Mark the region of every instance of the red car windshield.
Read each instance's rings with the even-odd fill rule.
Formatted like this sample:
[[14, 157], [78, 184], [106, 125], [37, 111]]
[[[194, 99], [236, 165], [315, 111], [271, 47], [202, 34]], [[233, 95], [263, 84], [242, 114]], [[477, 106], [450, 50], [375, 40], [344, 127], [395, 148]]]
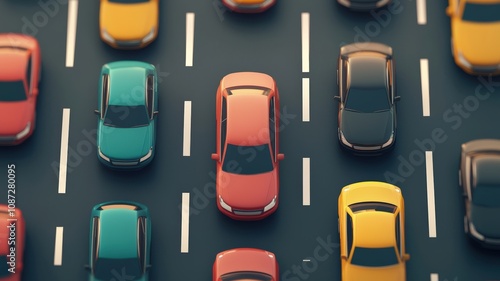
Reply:
[[255, 146], [242, 146], [227, 144], [226, 150], [222, 165], [222, 170], [229, 173], [246, 175], [263, 173], [272, 171], [274, 169], [269, 146], [270, 145], [266, 144]]
[[4, 101], [8, 102], [15, 101], [22, 101], [27, 99], [27, 97], [23, 81], [0, 81], [0, 101]]

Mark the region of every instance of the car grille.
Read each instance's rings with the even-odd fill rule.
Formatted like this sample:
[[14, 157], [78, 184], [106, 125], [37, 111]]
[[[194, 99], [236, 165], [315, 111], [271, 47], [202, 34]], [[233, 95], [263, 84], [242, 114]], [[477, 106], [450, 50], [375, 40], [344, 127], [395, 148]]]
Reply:
[[137, 41], [116, 41], [116, 45], [119, 47], [124, 48], [132, 48], [139, 47], [141, 45], [141, 41], [139, 40], [135, 40]]
[[111, 161], [111, 164], [117, 166], [131, 166], [138, 165], [139, 161]]
[[472, 68], [473, 72], [479, 73], [483, 73], [487, 74], [488, 73], [493, 73], [499, 70], [500, 70], [500, 66], [493, 65], [495, 66], [473, 66]]
[[262, 210], [233, 210], [234, 214], [244, 216], [253, 216], [262, 214]]

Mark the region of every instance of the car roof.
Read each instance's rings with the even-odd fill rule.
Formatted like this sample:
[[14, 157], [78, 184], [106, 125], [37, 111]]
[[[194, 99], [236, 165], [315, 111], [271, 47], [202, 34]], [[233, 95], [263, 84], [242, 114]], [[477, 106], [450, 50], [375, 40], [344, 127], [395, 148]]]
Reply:
[[98, 252], [99, 258], [134, 258], [138, 256], [137, 241], [137, 227], [138, 221], [137, 212], [133, 210], [123, 209], [109, 209], [100, 212], [99, 235], [100, 239]]
[[26, 50], [7, 47], [0, 47], [0, 60], [3, 64], [0, 64], [0, 81], [14, 81], [23, 80], [26, 74], [26, 70], [28, 58], [30, 52]]
[[109, 105], [119, 105], [126, 106], [145, 105], [146, 71], [143, 67], [127, 67], [125, 68], [113, 68], [109, 70], [110, 76], [110, 90]]
[[227, 98], [227, 142], [235, 145], [254, 146], [269, 143], [269, 106], [267, 96], [261, 95], [249, 95], [229, 95]]
[[386, 60], [385, 56], [381, 56], [375, 53], [371, 52], [372, 53], [365, 53], [361, 55], [359, 54], [355, 54], [349, 57], [348, 62], [349, 60], [348, 67], [349, 87], [372, 88], [386, 87], [386, 80], [387, 82], [386, 73]]
[[376, 248], [383, 247], [390, 247], [395, 245], [395, 215], [391, 213], [379, 211], [360, 211], [353, 214], [353, 239], [356, 247]]

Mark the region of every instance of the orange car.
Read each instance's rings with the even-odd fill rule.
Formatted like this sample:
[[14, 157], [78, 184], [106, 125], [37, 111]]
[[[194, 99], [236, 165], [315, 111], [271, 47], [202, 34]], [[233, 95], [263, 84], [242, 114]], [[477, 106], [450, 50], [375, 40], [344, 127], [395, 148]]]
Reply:
[[274, 212], [278, 206], [279, 178], [279, 160], [284, 159], [284, 155], [279, 153], [279, 96], [276, 83], [272, 77], [266, 74], [253, 72], [240, 72], [226, 75], [221, 81], [217, 91], [216, 102], [217, 142], [216, 153], [212, 154], [212, 159], [217, 161], [216, 192], [217, 206], [221, 212], [234, 219], [243, 220], [255, 220], [265, 218]]
[[5, 205], [0, 205], [0, 281], [20, 281], [23, 267], [24, 246], [25, 234], [25, 222], [21, 211], [16, 208], [12, 209]]
[[256, 13], [264, 11], [268, 9], [276, 3], [276, 0], [222, 0], [222, 3], [227, 7], [233, 11], [243, 13]]
[[41, 53], [38, 41], [33, 37], [21, 34], [6, 34], [0, 34], [0, 145], [16, 145], [21, 143], [31, 136], [35, 128], [36, 114], [36, 105], [38, 94], [38, 88], [41, 72]]
[[246, 281], [279, 281], [279, 267], [275, 255], [268, 251], [252, 248], [237, 248], [235, 249], [227, 250], [217, 254], [213, 267], [213, 281]]
[[469, 74], [482, 75], [500, 75], [500, 0], [449, 0], [449, 5], [446, 10], [447, 15], [451, 17], [451, 37], [452, 53], [456, 64]]
[[100, 0], [100, 36], [102, 40], [114, 48], [125, 49], [135, 49], [142, 48], [154, 41], [158, 34], [159, 0]]

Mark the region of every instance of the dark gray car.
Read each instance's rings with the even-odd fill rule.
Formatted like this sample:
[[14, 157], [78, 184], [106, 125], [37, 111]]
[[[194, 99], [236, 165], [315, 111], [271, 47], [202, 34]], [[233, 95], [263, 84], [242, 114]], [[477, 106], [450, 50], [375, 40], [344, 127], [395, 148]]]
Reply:
[[391, 0], [337, 0], [339, 4], [340, 4], [352, 10], [363, 11], [367, 11], [379, 8], [389, 4], [393, 1]]
[[461, 149], [461, 162], [459, 172], [459, 183], [463, 190], [463, 194], [465, 201], [465, 209], [464, 224], [465, 232], [474, 240], [487, 247], [491, 247], [500, 249], [500, 140], [490, 139], [478, 139], [462, 144]]
[[341, 47], [338, 60], [337, 81], [340, 95], [334, 98], [339, 101], [338, 128], [338, 136], [341, 146], [359, 154], [378, 154], [392, 147], [395, 142], [396, 132], [396, 102], [401, 98], [396, 95], [394, 63], [392, 57], [392, 48], [380, 43], [367, 42], [351, 44]]

